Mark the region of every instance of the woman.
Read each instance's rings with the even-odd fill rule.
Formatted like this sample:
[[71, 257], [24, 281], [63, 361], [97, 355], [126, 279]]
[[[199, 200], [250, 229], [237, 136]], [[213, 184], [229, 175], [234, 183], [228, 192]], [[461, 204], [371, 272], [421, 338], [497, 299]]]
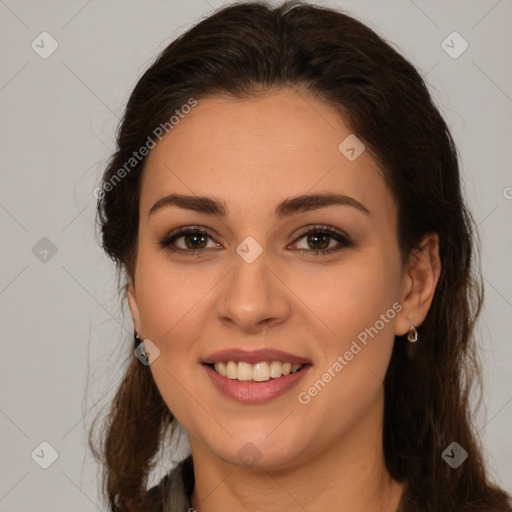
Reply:
[[[112, 405], [102, 447], [94, 453], [105, 465], [105, 493], [112, 510], [216, 511], [225, 509], [278, 511], [290, 508], [312, 511], [512, 511], [507, 495], [488, 481], [482, 456], [470, 419], [469, 388], [477, 372], [473, 326], [482, 302], [481, 284], [474, 269], [473, 221], [462, 196], [456, 151], [449, 132], [417, 71], [368, 27], [341, 12], [296, 2], [273, 8], [261, 2], [227, 5], [171, 43], [141, 78], [131, 96], [118, 135], [118, 147], [105, 172], [97, 197], [104, 249], [126, 275], [126, 296], [134, 322], [135, 354]], [[192, 453], [147, 493], [147, 481], [156, 456], [179, 422], [187, 432]]]

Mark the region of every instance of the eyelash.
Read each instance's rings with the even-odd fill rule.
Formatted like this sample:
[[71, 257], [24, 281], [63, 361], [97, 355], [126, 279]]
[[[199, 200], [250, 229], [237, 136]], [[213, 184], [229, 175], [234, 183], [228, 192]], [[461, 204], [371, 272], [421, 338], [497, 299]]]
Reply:
[[[331, 238], [335, 239], [339, 245], [329, 249], [316, 250], [312, 249], [297, 249], [301, 252], [313, 253], [316, 256], [328, 255], [347, 247], [351, 247], [353, 243], [347, 235], [329, 226], [316, 226], [303, 231], [293, 243], [294, 244], [309, 234], [324, 234]], [[158, 241], [159, 245], [163, 248], [172, 252], [181, 252], [189, 256], [195, 256], [207, 249], [199, 249], [191, 250], [173, 247], [171, 244], [176, 240], [184, 235], [191, 234], [205, 235], [213, 240], [210, 234], [199, 226], [189, 226], [170, 233]]]

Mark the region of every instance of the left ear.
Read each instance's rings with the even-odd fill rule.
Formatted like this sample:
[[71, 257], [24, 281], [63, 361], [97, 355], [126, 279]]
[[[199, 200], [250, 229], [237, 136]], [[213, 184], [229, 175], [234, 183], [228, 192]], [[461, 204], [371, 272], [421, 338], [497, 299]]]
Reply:
[[437, 233], [429, 233], [423, 237], [419, 249], [411, 252], [403, 275], [400, 297], [401, 311], [397, 314], [395, 324], [395, 335], [403, 335], [408, 333], [411, 325], [418, 326], [423, 322], [430, 308], [441, 271], [441, 263], [439, 253], [439, 237]]

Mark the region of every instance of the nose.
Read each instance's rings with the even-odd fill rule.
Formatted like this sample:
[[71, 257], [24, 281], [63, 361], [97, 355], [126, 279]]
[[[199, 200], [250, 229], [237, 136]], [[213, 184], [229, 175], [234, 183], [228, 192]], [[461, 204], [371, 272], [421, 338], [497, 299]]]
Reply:
[[234, 267], [225, 280], [224, 285], [220, 290], [220, 295], [216, 303], [216, 313], [221, 322], [234, 326], [247, 333], [256, 333], [266, 328], [283, 323], [289, 318], [291, 311], [291, 303], [287, 288], [280, 278], [277, 268], [270, 268], [268, 259], [264, 249], [260, 256], [250, 263], [237, 256], [234, 262]]

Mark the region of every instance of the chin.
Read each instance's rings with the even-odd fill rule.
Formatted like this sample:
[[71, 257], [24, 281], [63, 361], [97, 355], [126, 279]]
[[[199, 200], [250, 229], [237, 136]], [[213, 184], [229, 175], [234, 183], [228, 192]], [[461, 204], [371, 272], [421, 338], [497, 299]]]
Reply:
[[285, 468], [293, 465], [294, 461], [299, 454], [283, 444], [282, 442], [271, 442], [263, 437], [261, 441], [257, 438], [252, 439], [247, 435], [244, 439], [236, 439], [228, 446], [219, 447], [221, 450], [212, 450], [222, 459], [229, 463], [242, 467], [252, 468], [255, 470], [276, 470]]

